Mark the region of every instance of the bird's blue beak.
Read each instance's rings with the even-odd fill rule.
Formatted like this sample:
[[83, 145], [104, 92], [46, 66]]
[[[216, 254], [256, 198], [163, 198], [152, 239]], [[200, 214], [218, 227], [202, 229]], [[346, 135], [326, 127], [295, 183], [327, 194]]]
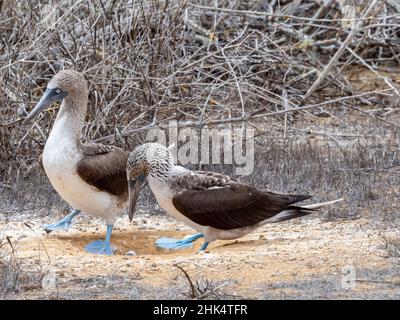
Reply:
[[133, 216], [136, 206], [139, 194], [142, 187], [146, 181], [147, 176], [148, 175], [144, 173], [139, 175], [134, 179], [132, 179], [128, 178], [129, 201], [128, 210], [129, 220], [132, 221]]
[[68, 91], [63, 91], [58, 88], [47, 88], [45, 92], [40, 100], [34, 108], [24, 120], [24, 124], [28, 122], [34, 118], [42, 111], [54, 103], [62, 100], [68, 95]]

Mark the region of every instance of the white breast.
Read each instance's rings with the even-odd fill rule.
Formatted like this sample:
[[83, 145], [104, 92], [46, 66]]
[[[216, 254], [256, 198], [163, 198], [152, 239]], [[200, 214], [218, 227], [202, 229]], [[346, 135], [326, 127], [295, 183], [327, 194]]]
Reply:
[[195, 223], [180, 213], [174, 206], [172, 201], [173, 195], [167, 184], [159, 181], [155, 179], [150, 176], [148, 180], [149, 180], [149, 185], [152, 191], [155, 196], [158, 203], [165, 211], [176, 219], [190, 226], [196, 230], [203, 233], [207, 227], [199, 225]]
[[63, 130], [62, 119], [57, 124], [57, 121], [46, 143], [43, 154], [43, 166], [48, 177], [51, 183], [60, 196], [73, 207], [89, 214], [99, 216], [113, 220], [115, 215], [116, 207], [116, 198], [108, 193], [99, 191], [94, 187], [88, 184], [80, 178], [77, 172], [76, 165], [82, 157], [75, 140]]

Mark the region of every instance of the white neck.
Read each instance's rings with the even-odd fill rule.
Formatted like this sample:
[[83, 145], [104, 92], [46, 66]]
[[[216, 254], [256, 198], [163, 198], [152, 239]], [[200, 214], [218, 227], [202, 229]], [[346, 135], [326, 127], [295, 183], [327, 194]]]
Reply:
[[[55, 148], [60, 142], [67, 140], [71, 143], [77, 146], [80, 144], [80, 133], [83, 126], [86, 109], [87, 99], [75, 99], [72, 97], [67, 97], [62, 103], [48, 140], [46, 144], [50, 144], [54, 143]], [[79, 104], [76, 103], [77, 100]]]

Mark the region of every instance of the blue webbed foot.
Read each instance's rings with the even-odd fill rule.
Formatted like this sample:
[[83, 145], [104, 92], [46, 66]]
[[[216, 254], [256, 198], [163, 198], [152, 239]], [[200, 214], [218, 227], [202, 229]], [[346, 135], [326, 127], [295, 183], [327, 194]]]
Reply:
[[187, 236], [182, 239], [178, 239], [172, 238], [162, 237], [156, 240], [155, 242], [156, 246], [164, 249], [175, 250], [188, 248], [192, 248], [193, 246], [193, 242], [200, 238], [204, 236], [202, 233], [198, 233], [198, 234]]
[[47, 224], [43, 225], [43, 227], [47, 233], [58, 230], [62, 230], [66, 231], [70, 228], [72, 221], [73, 218], [81, 212], [78, 210], [73, 210], [70, 214], [65, 217], [57, 222], [52, 224]]
[[66, 222], [61, 220], [53, 224], [47, 224], [43, 225], [43, 227], [47, 233], [49, 233], [53, 231], [62, 230], [66, 231], [69, 230], [71, 223], [72, 222]]
[[96, 240], [91, 242], [85, 246], [85, 251], [89, 253], [96, 254], [113, 255], [113, 249], [111, 243], [106, 241], [107, 240]]
[[113, 227], [113, 225], [107, 225], [107, 231], [105, 240], [96, 240], [91, 242], [87, 245], [85, 247], [86, 252], [94, 254], [96, 254], [113, 255], [113, 247], [111, 244], [111, 235]]
[[157, 239], [155, 242], [156, 246], [165, 249], [174, 250], [187, 248], [191, 248], [193, 247], [193, 243], [189, 241], [176, 239], [177, 238], [171, 238], [164, 237]]

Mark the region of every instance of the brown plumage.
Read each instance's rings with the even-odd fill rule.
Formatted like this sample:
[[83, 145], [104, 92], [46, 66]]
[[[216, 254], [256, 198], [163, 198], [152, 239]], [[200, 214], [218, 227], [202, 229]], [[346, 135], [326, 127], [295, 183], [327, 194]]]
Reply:
[[196, 172], [196, 174], [184, 175], [174, 179], [180, 186], [181, 191], [172, 198], [173, 204], [178, 211], [185, 216], [196, 223], [205, 226], [209, 226], [223, 230], [227, 230], [255, 225], [263, 221], [276, 215], [284, 209], [291, 209], [298, 214], [290, 215], [290, 219], [313, 212], [308, 210], [302, 210], [298, 207], [289, 205], [310, 198], [308, 195], [294, 195], [280, 194], [267, 191], [261, 190], [249, 185], [231, 180], [228, 176], [218, 174], [203, 172]]
[[101, 191], [105, 191], [113, 195], [120, 196], [122, 201], [126, 201], [128, 196], [128, 188], [126, 174], [126, 165], [128, 156], [128, 152], [120, 148], [107, 146], [100, 144], [88, 143], [81, 145], [81, 149], [84, 156], [77, 164], [77, 171], [80, 177], [87, 183], [95, 187]]
[[185, 191], [190, 190], [205, 190], [209, 188], [213, 188], [227, 186], [231, 181], [236, 181], [228, 176], [221, 174], [212, 172], [202, 171], [197, 171], [194, 173], [190, 172], [185, 174], [175, 176], [168, 180], [171, 189], [177, 192]]

